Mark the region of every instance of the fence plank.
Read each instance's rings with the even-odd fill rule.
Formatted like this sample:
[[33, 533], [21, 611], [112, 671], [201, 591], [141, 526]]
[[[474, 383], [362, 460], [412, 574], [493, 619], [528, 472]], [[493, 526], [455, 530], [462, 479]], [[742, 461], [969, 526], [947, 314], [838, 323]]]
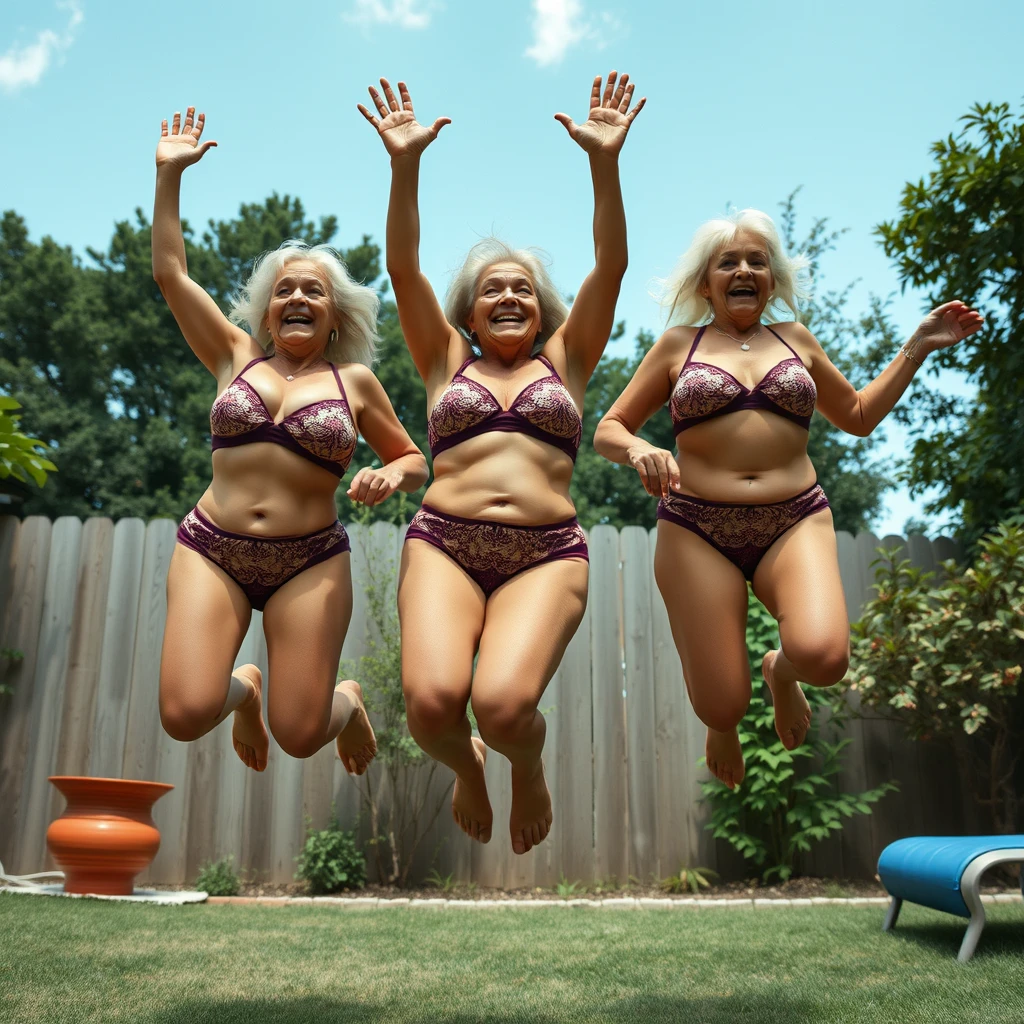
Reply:
[[39, 655], [35, 668], [30, 731], [32, 739], [22, 794], [24, 812], [20, 820], [21, 835], [19, 861], [25, 872], [41, 870], [46, 852], [45, 834], [50, 821], [53, 791], [48, 779], [56, 770], [72, 627], [78, 588], [68, 583], [78, 577], [82, 524], [76, 517], [60, 517], [54, 524], [51, 552], [46, 579], [39, 643]]
[[594, 803], [595, 877], [602, 879], [616, 878], [625, 883], [629, 872], [628, 841], [626, 735], [623, 693], [624, 686], [621, 614], [621, 579], [619, 559], [619, 534], [613, 527], [598, 525], [591, 532], [590, 553], [591, 593], [595, 599], [591, 608], [591, 650], [594, 735]]
[[[245, 798], [242, 815], [243, 825], [241, 841], [243, 864], [253, 880], [268, 881], [271, 862], [271, 830], [273, 826], [272, 777], [278, 759], [285, 756], [271, 734], [267, 769], [261, 773], [244, 769]], [[254, 612], [236, 664], [253, 663], [260, 669], [263, 679], [263, 707], [267, 706], [268, 659], [261, 612]], [[237, 767], [225, 758], [224, 765], [229, 773]]]
[[89, 756], [88, 774], [99, 777], [121, 777], [123, 766], [134, 655], [145, 544], [145, 524], [139, 518], [124, 518], [113, 527], [110, 575], [102, 632], [102, 651], [98, 677]]
[[8, 663], [4, 676], [5, 682], [13, 688], [0, 733], [0, 825], [0, 858], [9, 870], [26, 873], [37, 869], [40, 865], [23, 863], [20, 859], [21, 828], [26, 809], [22, 798], [28, 763], [36, 743], [31, 724], [37, 665], [41, 648], [39, 642], [53, 530], [50, 520], [36, 516], [27, 518], [20, 526], [11, 556], [14, 561], [11, 574], [12, 592], [3, 624], [3, 646], [23, 653], [23, 658]]

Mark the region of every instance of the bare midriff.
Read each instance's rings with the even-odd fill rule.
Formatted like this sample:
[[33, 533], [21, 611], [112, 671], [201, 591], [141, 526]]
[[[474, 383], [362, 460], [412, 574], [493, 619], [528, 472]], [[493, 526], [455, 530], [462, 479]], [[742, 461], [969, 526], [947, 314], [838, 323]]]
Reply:
[[807, 453], [808, 432], [802, 426], [772, 412], [759, 410], [741, 410], [697, 424], [677, 435], [677, 463], [680, 469], [680, 492], [715, 501], [762, 504], [783, 501], [800, 493], [815, 484], [816, 474]]
[[494, 431], [467, 440], [439, 454], [433, 463], [434, 477], [423, 502], [448, 515], [520, 525], [540, 525], [565, 521], [576, 514], [569, 491], [574, 463], [566, 454], [540, 440], [521, 434]]
[[332, 524], [337, 518], [334, 496], [339, 481], [335, 475], [277, 444], [257, 442], [236, 447], [218, 449], [213, 454], [213, 480], [198, 504], [200, 511], [217, 527], [228, 532], [271, 538], [300, 536], [315, 532]]

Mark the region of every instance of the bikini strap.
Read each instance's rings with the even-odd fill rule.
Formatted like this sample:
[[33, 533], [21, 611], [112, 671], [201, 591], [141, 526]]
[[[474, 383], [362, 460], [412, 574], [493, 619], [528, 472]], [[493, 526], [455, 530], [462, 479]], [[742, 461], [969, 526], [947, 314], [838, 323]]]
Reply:
[[702, 337], [706, 331], [707, 325], [705, 324], [700, 327], [695, 337], [682, 368], [680, 372], [682, 372], [691, 361], [693, 356]]
[[253, 366], [260, 362], [268, 360], [272, 356], [266, 355], [265, 356], [256, 358], [250, 361], [236, 376], [233, 380], [238, 380]]
[[336, 364], [330, 363], [334, 375], [338, 386], [341, 397], [345, 402], [346, 406], [351, 406], [347, 399], [347, 395], [338, 370]]
[[794, 358], [800, 359], [800, 358], [795, 351], [782, 337], [782, 336], [769, 325], [765, 324], [765, 326], [771, 334], [772, 334], [789, 350]]
[[457, 370], [452, 379], [453, 381], [458, 376], [463, 374], [463, 371], [473, 362], [477, 361], [477, 357], [475, 355], [471, 355], [468, 359], [463, 362]]
[[561, 381], [561, 377], [556, 369], [549, 359], [539, 352], [536, 358], [540, 361], [550, 370], [552, 375], [558, 380]]

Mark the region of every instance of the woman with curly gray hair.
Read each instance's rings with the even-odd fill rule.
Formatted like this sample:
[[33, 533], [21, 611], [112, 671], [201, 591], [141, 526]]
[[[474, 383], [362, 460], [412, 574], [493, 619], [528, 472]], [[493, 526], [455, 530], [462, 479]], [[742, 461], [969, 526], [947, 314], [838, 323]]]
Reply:
[[[891, 411], [928, 353], [957, 342], [981, 329], [981, 315], [956, 300], [934, 309], [880, 376], [858, 392], [834, 366], [816, 339], [796, 317], [805, 260], [786, 255], [772, 219], [757, 210], [743, 210], [734, 216], [702, 225], [664, 288], [670, 326], [645, 357], [632, 380], [601, 421], [595, 435], [595, 450], [613, 462], [634, 466], [648, 492], [659, 497], [655, 575], [666, 605], [691, 704], [707, 727], [706, 760], [710, 771], [731, 789], [742, 781], [745, 768], [737, 727], [749, 704], [751, 685], [745, 638], [749, 585], [779, 623], [781, 646], [765, 655], [761, 671], [773, 697], [776, 732], [787, 750], [803, 743], [812, 717], [799, 681], [827, 687], [847, 673], [849, 630], [830, 509], [807, 453], [809, 424], [816, 408], [839, 429], [864, 437]], [[656, 448], [636, 435], [645, 422], [667, 402], [674, 423], [678, 453]]]
[[[544, 840], [552, 823], [552, 807], [541, 760], [546, 727], [537, 705], [584, 613], [588, 581], [587, 547], [569, 493], [587, 383], [610, 337], [616, 300], [627, 260], [626, 229], [618, 172], [618, 154], [644, 99], [630, 110], [634, 85], [612, 71], [603, 92], [600, 76], [593, 83], [588, 121], [578, 126], [565, 114], [554, 115], [589, 156], [595, 196], [595, 265], [568, 312], [536, 254], [489, 239], [475, 246], [453, 282], [443, 310], [419, 266], [418, 175], [420, 156], [449, 119], [439, 118], [428, 128], [417, 123], [406, 84], [398, 83], [398, 96], [382, 78], [383, 95], [369, 89], [378, 116], [359, 105], [391, 156], [392, 184], [387, 226], [387, 260], [405, 339], [428, 393], [428, 430], [435, 478], [410, 526], [403, 554], [399, 594], [403, 681], [410, 732], [422, 748], [456, 773], [452, 815], [465, 833], [482, 842], [490, 840], [493, 816], [483, 773], [487, 746], [504, 754], [512, 764], [511, 844], [518, 855]], [[466, 708], [470, 698], [481, 735], [473, 738]], [[443, 594], [446, 629], [438, 630], [438, 602]]]
[[217, 143], [200, 141], [205, 117], [189, 107], [183, 124], [177, 112], [170, 128], [164, 120], [156, 155], [157, 179], [152, 238], [154, 276], [189, 346], [218, 382], [218, 395], [211, 410], [212, 482], [179, 528], [167, 580], [167, 615], [160, 674], [160, 712], [164, 729], [177, 740], [195, 740], [233, 713], [233, 746], [243, 763], [260, 772], [266, 767], [270, 742], [262, 712], [262, 676], [255, 664], [232, 669], [254, 608], [262, 611], [269, 658], [268, 722], [282, 750], [306, 758], [333, 739], [347, 771], [362, 775], [377, 748], [356, 681], [336, 682], [340, 653], [353, 605], [348, 538], [337, 516], [334, 494], [348, 467], [360, 432], [384, 465], [356, 473], [347, 490], [350, 499], [374, 506], [396, 490], [414, 491], [427, 479], [426, 461], [399, 422], [384, 391], [369, 368], [377, 338], [377, 294], [353, 281], [334, 250], [293, 240], [259, 259], [229, 318], [188, 274], [179, 214], [180, 174]]

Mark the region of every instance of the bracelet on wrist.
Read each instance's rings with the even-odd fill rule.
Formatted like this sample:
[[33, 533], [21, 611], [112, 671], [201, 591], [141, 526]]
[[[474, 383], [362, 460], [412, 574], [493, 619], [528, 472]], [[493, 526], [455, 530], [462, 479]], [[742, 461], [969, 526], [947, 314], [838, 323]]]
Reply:
[[909, 351], [908, 346], [904, 345], [900, 351], [907, 359], [918, 366], [920, 368], [924, 364]]

